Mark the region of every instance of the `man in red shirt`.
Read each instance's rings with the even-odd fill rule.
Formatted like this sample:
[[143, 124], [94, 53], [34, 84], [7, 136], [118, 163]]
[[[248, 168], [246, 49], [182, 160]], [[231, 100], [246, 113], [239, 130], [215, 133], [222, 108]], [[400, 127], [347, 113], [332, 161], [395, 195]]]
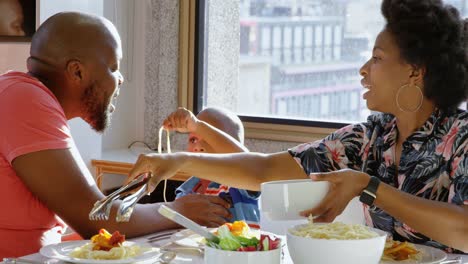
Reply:
[[[10, 72], [0, 76], [0, 199], [2, 206], [0, 213], [0, 257], [15, 257], [37, 252], [43, 245], [59, 242], [66, 223], [83, 237], [90, 237], [102, 227], [112, 232], [118, 230], [129, 237], [138, 236], [177, 226], [157, 213], [158, 204], [137, 205], [129, 223], [115, 223], [115, 212], [119, 202], [115, 203], [109, 221], [89, 221], [88, 215], [94, 203], [104, 197], [98, 188], [76, 149], [66, 120], [77, 117], [82, 118], [98, 132], [102, 132], [109, 124], [109, 117], [115, 108], [111, 101], [117, 97], [123, 78], [119, 71], [119, 65], [122, 55], [120, 38], [115, 27], [107, 19], [80, 13], [60, 13], [51, 17], [41, 25], [32, 39], [30, 55], [27, 62], [28, 73]], [[201, 224], [222, 224], [219, 220], [229, 216], [228, 203], [218, 197], [193, 195], [170, 203], [173, 208]]]

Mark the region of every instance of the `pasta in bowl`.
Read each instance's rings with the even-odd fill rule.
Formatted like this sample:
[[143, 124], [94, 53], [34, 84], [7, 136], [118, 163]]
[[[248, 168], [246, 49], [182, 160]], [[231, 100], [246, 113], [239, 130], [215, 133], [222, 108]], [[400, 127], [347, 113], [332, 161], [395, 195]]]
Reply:
[[310, 223], [295, 226], [287, 231], [287, 246], [294, 264], [319, 263], [337, 264], [341, 263], [356, 264], [373, 264], [378, 263], [382, 255], [384, 248], [387, 234], [383, 231], [356, 224], [346, 224], [339, 222], [325, 224], [318, 224]]

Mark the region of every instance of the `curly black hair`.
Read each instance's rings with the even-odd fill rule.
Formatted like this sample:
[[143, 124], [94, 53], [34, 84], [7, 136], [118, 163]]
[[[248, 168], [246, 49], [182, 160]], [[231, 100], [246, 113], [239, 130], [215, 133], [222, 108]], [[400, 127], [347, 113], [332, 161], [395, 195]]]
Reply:
[[467, 48], [468, 30], [468, 21], [461, 18], [457, 9], [451, 5], [445, 4], [440, 0], [383, 0], [381, 8], [382, 13], [386, 20], [385, 29], [389, 31], [395, 39], [400, 50], [401, 56], [406, 62], [415, 66], [425, 68], [424, 85], [424, 93], [427, 98], [433, 101], [438, 108], [442, 110], [454, 109], [461, 103], [467, 100], [468, 62]]

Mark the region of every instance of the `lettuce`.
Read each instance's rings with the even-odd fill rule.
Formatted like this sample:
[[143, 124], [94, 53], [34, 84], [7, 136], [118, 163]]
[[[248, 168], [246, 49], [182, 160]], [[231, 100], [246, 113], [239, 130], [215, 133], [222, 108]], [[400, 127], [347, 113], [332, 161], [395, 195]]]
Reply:
[[214, 241], [207, 241], [207, 245], [213, 248], [232, 251], [264, 251], [276, 249], [280, 246], [280, 239], [273, 237], [273, 240], [270, 236], [262, 234], [260, 240], [255, 237], [249, 238], [240, 236], [236, 236], [232, 234], [228, 226], [225, 225], [218, 228], [218, 232], [219, 244]]
[[218, 230], [218, 236], [220, 240], [219, 245], [223, 250], [227, 250], [234, 251], [241, 247], [242, 246], [240, 242], [232, 234], [227, 226], [221, 226]]

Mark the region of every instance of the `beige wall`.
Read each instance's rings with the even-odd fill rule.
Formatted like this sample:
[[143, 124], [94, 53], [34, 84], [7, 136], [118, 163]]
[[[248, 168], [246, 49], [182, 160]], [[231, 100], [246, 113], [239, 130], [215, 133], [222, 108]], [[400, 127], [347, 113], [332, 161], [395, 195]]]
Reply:
[[12, 43], [6, 42], [0, 44], [0, 73], [3, 73], [9, 70], [26, 71], [26, 60], [29, 55], [29, 49], [30, 45], [28, 41], [28, 43]]

